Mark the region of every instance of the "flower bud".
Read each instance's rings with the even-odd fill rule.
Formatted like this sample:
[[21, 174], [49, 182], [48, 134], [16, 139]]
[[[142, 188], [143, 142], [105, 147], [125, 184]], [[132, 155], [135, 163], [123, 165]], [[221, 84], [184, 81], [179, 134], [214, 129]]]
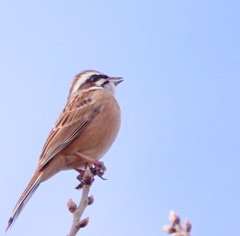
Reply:
[[189, 220], [187, 218], [184, 223], [184, 229], [186, 232], [190, 232], [192, 227], [192, 226]]
[[79, 222], [80, 229], [81, 228], [83, 228], [87, 226], [89, 222], [89, 217], [88, 217], [84, 219]]
[[92, 205], [94, 201], [94, 197], [91, 195], [92, 196], [88, 197], [88, 205]]
[[170, 211], [169, 218], [170, 222], [173, 224], [179, 224], [180, 223], [180, 219], [178, 215], [173, 211]]
[[69, 199], [68, 203], [67, 201], [67, 206], [70, 212], [73, 213], [77, 208], [77, 206], [75, 202], [71, 199]]
[[172, 226], [169, 225], [165, 225], [163, 228], [163, 232], [164, 231], [169, 234], [171, 234], [176, 231], [175, 230]]

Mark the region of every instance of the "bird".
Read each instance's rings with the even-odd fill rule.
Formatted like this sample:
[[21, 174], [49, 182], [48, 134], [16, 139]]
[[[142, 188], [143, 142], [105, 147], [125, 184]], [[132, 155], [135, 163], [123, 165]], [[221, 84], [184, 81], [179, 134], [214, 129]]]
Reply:
[[60, 171], [73, 169], [78, 171], [87, 165], [97, 165], [101, 162], [98, 161], [111, 147], [119, 131], [121, 120], [121, 113], [119, 105], [115, 97], [115, 89], [118, 84], [123, 81], [122, 77], [111, 77], [94, 70], [85, 70], [75, 76], [72, 82], [66, 104], [59, 116], [54, 126], [50, 132], [44, 145], [39, 159], [38, 164], [33, 176], [17, 203], [13, 210], [7, 225], [6, 231], [12, 226], [28, 201], [41, 183], [47, 180]]

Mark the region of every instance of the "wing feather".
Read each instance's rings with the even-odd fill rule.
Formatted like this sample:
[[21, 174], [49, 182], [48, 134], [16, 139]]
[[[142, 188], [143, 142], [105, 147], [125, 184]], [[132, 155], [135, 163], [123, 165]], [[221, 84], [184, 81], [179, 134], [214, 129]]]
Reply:
[[51, 131], [43, 148], [42, 153], [40, 157], [38, 170], [45, 166], [48, 162], [60, 152], [67, 146], [82, 133], [82, 132], [91, 122], [98, 114], [102, 110], [102, 105], [98, 104], [92, 103], [90, 98], [84, 99], [80, 98], [75, 100], [71, 107], [65, 107], [65, 108], [56, 123], [54, 128]]

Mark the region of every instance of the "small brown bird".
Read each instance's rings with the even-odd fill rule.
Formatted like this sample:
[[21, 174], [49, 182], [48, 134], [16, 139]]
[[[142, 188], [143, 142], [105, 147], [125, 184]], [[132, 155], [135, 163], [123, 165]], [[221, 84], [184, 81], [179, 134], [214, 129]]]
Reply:
[[37, 168], [31, 180], [16, 205], [10, 217], [6, 231], [15, 221], [28, 201], [31, 197], [39, 185], [60, 171], [72, 169], [76, 170], [89, 164], [97, 165], [99, 159], [108, 151], [115, 139], [118, 133], [120, 125], [120, 109], [115, 97], [115, 87], [124, 79], [117, 77], [110, 77], [102, 73], [92, 70], [87, 70], [80, 73], [73, 79], [66, 105], [56, 122], [47, 139], [41, 153]]

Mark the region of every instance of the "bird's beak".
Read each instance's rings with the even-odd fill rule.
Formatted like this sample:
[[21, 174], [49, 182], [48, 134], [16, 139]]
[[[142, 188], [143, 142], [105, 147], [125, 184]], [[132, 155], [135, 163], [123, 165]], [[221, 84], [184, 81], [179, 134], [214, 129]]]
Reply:
[[123, 78], [119, 77], [109, 77], [108, 79], [109, 81], [114, 83], [115, 87], [116, 86], [123, 81]]

